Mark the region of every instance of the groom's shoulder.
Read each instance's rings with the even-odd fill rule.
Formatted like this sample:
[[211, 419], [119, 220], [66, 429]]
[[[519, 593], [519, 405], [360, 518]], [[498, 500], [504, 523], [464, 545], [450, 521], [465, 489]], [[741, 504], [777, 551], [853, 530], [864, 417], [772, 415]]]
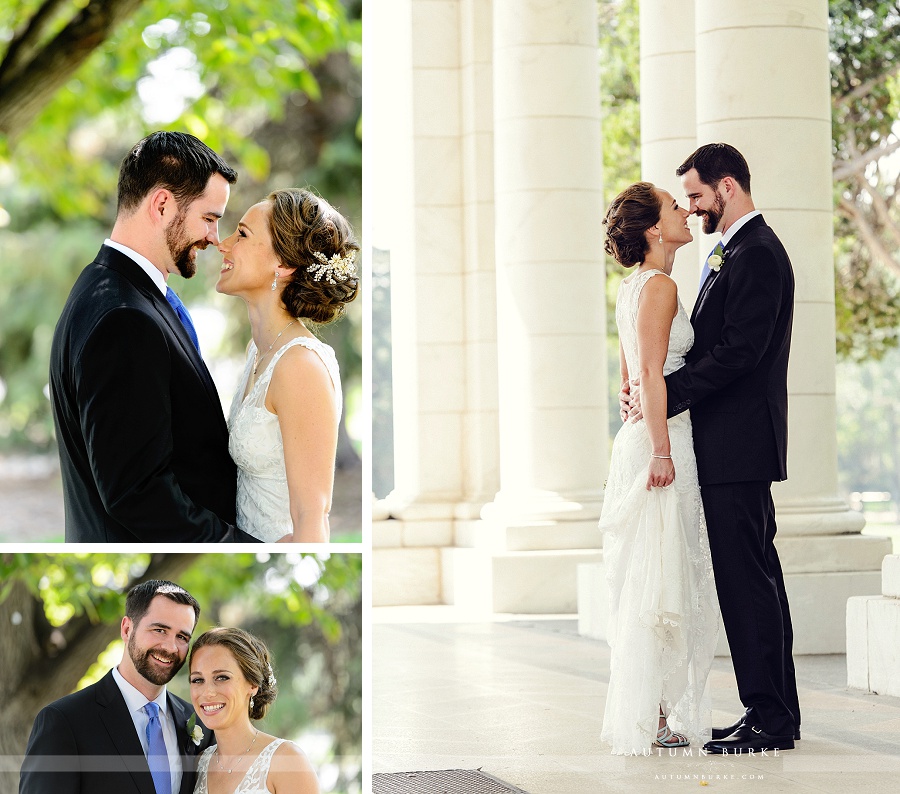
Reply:
[[46, 705], [42, 710], [55, 711], [64, 714], [76, 714], [97, 702], [98, 695], [104, 687], [102, 680], [82, 688], [82, 689], [64, 696]]

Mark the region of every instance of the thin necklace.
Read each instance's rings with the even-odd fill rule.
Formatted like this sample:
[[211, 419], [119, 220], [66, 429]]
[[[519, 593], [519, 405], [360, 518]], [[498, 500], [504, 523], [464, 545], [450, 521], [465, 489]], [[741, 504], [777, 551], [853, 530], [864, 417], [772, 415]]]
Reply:
[[222, 764], [217, 745], [215, 751], [217, 764], [220, 770], [225, 771], [229, 774], [236, 768], [243, 758], [250, 750], [254, 744], [259, 733], [258, 729], [250, 745], [232, 766], [231, 769], [225, 770]]
[[295, 321], [292, 319], [277, 335], [265, 353], [263, 353], [261, 357], [257, 351], [257, 354], [253, 374], [256, 375], [261, 360], [266, 357], [280, 337]]

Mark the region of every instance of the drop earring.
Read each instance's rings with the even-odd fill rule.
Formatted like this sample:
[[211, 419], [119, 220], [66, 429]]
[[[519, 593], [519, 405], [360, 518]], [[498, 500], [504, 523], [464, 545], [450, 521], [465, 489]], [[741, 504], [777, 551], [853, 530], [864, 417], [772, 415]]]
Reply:
[[663, 237], [661, 232], [660, 230], [659, 239], [659, 243], [662, 244], [663, 242]]
[[252, 714], [254, 706], [254, 700], [252, 695], [249, 701], [249, 713]]
[[275, 291], [277, 287], [277, 283], [278, 273], [276, 269], [275, 274], [275, 276], [274, 276], [271, 288], [272, 291]]

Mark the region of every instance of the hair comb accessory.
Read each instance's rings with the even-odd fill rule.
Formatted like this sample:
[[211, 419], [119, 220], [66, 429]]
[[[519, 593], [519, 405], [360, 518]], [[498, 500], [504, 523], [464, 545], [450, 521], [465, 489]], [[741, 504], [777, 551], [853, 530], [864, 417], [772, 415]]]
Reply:
[[354, 263], [356, 251], [351, 251], [346, 257], [336, 253], [329, 258], [320, 252], [313, 252], [313, 257], [320, 263], [311, 265], [307, 268], [307, 272], [314, 273], [314, 280], [318, 281], [324, 278], [329, 283], [334, 284], [345, 281], [357, 272]]
[[268, 666], [268, 672], [267, 683], [270, 687], [274, 686], [277, 682], [270, 663]]

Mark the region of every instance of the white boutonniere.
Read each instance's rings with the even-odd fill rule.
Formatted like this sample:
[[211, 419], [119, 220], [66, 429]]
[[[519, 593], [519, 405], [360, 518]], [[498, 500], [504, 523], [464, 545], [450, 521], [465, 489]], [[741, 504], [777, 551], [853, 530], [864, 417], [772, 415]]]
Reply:
[[718, 272], [724, 264], [726, 255], [723, 244], [718, 243], [707, 260], [707, 265], [710, 270], [714, 272]]
[[192, 714], [186, 725], [187, 732], [190, 739], [191, 739], [195, 746], [199, 746], [205, 737], [201, 726], [197, 724], [197, 719], [196, 714]]

